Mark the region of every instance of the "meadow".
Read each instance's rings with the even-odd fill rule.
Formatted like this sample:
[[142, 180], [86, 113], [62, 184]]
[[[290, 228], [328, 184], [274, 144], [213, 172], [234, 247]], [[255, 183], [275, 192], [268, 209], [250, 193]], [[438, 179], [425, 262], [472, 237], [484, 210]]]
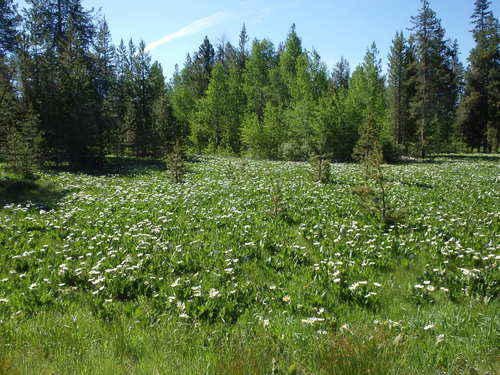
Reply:
[[424, 162], [410, 162], [384, 166], [389, 204], [399, 215], [393, 224], [382, 226], [352, 189], [366, 182], [357, 164], [332, 164], [330, 183], [322, 184], [312, 180], [309, 164], [224, 158], [193, 157], [183, 183], [172, 183], [162, 162], [110, 160], [107, 170], [96, 173], [72, 173], [65, 171], [44, 171], [36, 182], [11, 180], [5, 173], [0, 182], [0, 374], [474, 374], [500, 374], [499, 266], [500, 252], [500, 159], [496, 156], [446, 155]]

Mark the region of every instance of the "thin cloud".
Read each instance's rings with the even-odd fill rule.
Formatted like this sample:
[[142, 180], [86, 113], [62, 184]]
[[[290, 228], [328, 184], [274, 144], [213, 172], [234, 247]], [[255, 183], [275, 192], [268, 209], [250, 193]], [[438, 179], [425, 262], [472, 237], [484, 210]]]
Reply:
[[233, 13], [225, 12], [220, 11], [207, 17], [197, 20], [173, 33], [169, 34], [158, 40], [150, 43], [146, 45], [146, 51], [150, 51], [156, 48], [161, 45], [171, 42], [173, 40], [197, 33], [214, 26], [220, 23], [233, 17]]

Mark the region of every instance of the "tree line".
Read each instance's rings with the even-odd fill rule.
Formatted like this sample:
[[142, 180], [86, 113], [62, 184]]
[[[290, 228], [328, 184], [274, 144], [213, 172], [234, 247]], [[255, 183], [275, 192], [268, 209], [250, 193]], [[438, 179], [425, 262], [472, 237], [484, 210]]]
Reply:
[[207, 37], [192, 55], [188, 54], [182, 70], [177, 66], [171, 79], [167, 81], [158, 62], [153, 62], [143, 42], [121, 41], [118, 46], [113, 45], [109, 28], [104, 17], [83, 7], [80, 0], [27, 0], [25, 9], [19, 12], [12, 0], [0, 0], [0, 157], [25, 171], [40, 163], [65, 163], [77, 167], [99, 165], [108, 154], [147, 157], [162, 157], [180, 142], [196, 153], [239, 155], [273, 159], [304, 160], [313, 154], [337, 160], [349, 160], [365, 131], [375, 134], [381, 144], [386, 160], [402, 154], [424, 157], [431, 153], [470, 150], [497, 152], [500, 138], [499, 29], [489, 0], [475, 0], [475, 8], [471, 20], [476, 45], [469, 56], [466, 70], [459, 61], [458, 42], [447, 39], [440, 21], [427, 0], [423, 0], [417, 16], [413, 17], [408, 32], [398, 32], [393, 39], [386, 76], [382, 72], [381, 60], [375, 42], [368, 48], [363, 62], [352, 70], [344, 57], [329, 71], [317, 51], [305, 49], [293, 24], [285, 41], [276, 46], [268, 39], [251, 41], [244, 25], [236, 46], [224, 40], [213, 45]]

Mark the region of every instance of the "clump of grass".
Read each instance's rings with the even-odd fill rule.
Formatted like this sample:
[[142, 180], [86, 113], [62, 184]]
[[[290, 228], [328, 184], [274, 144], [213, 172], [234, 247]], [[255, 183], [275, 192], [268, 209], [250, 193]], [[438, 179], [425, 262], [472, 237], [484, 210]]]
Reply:
[[320, 361], [321, 368], [325, 374], [346, 375], [368, 374], [379, 375], [387, 375], [395, 365], [401, 351], [403, 350], [401, 341], [390, 332], [380, 328], [372, 329], [362, 329], [352, 332], [347, 330], [343, 333], [339, 333], [331, 337], [329, 344], [323, 354]]
[[0, 375], [16, 375], [21, 373], [15, 368], [12, 359], [9, 358], [5, 356], [0, 355]]

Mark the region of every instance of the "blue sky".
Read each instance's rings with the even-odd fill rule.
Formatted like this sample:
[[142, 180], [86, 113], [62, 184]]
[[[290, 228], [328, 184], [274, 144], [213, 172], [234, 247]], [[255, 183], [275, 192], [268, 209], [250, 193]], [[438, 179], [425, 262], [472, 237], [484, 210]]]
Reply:
[[[182, 66], [187, 53], [196, 51], [206, 34], [214, 44], [223, 38], [236, 44], [241, 27], [244, 22], [251, 38], [268, 38], [276, 44], [285, 39], [291, 24], [296, 23], [298, 33], [307, 49], [315, 48], [330, 69], [343, 56], [347, 58], [353, 68], [362, 60], [368, 46], [375, 40], [385, 67], [392, 39], [397, 30], [403, 30], [407, 34], [411, 16], [416, 14], [421, 5], [419, 0], [229, 0], [82, 0], [87, 8], [101, 9], [108, 21], [115, 43], [122, 39], [144, 40], [151, 48], [151, 55], [162, 64], [166, 76], [170, 77], [176, 63]], [[461, 53], [461, 58], [464, 63], [473, 44], [470, 21], [474, 0], [430, 0], [431, 6], [440, 18], [449, 38], [458, 39]], [[499, 0], [492, 0], [492, 8], [497, 19], [500, 12]]]

